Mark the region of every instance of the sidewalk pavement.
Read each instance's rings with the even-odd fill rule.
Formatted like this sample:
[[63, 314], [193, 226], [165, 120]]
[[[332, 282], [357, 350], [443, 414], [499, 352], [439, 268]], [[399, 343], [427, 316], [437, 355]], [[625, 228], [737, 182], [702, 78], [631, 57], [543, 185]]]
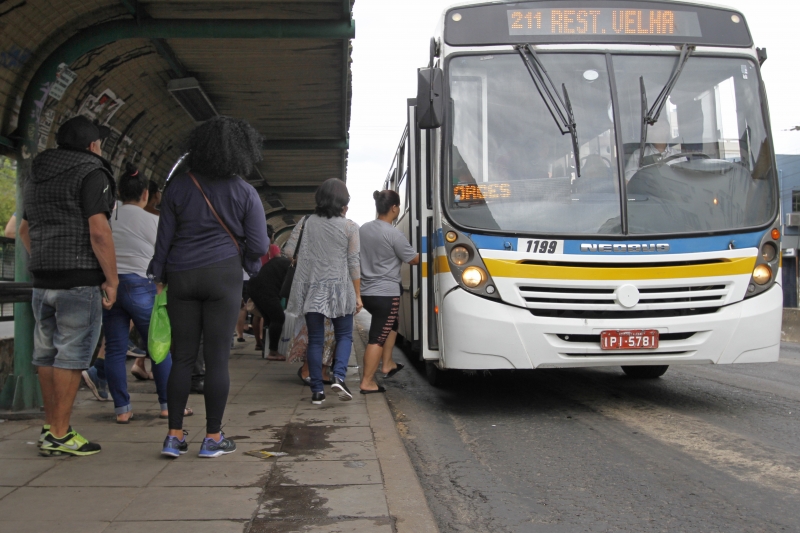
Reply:
[[[383, 395], [358, 395], [358, 367], [350, 367], [348, 383], [355, 393], [353, 401], [343, 402], [326, 387], [327, 402], [320, 406], [310, 404], [310, 389], [302, 385], [296, 374], [297, 365], [262, 360], [251, 339], [232, 350], [230, 366], [231, 384], [223, 431], [237, 442], [237, 452], [220, 458], [200, 460], [196, 455], [205, 433], [203, 396], [192, 394], [189, 401], [195, 415], [185, 419], [190, 452], [175, 460], [158, 455], [167, 430], [167, 420], [160, 420], [153, 382], [129, 382], [135, 419], [128, 425], [115, 425], [112, 402], [97, 402], [89, 391], [80, 390], [71, 423], [82, 435], [103, 445], [102, 453], [87, 457], [40, 457], [36, 445], [42, 420], [0, 422], [0, 530], [16, 533], [55, 531], [62, 533], [121, 533], [159, 530], [225, 533], [353, 532], [376, 533], [434, 533], [438, 531]], [[364, 358], [363, 321], [357, 328], [351, 365]], [[288, 453], [284, 457], [263, 459], [244, 454], [255, 449]]]

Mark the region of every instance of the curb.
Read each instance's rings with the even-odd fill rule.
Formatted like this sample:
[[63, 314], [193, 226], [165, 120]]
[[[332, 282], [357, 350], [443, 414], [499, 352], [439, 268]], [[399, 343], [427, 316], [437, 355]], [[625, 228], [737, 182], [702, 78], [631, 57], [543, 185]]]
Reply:
[[[440, 533], [426, 499], [424, 492], [398, 432], [384, 394], [367, 395], [366, 400], [370, 426], [373, 432], [378, 460], [383, 476], [384, 488], [390, 515], [394, 523], [396, 533]], [[354, 337], [355, 354], [359, 363], [359, 368], [363, 368], [363, 357], [366, 345], [362, 336], [364, 332], [356, 321], [357, 333]]]

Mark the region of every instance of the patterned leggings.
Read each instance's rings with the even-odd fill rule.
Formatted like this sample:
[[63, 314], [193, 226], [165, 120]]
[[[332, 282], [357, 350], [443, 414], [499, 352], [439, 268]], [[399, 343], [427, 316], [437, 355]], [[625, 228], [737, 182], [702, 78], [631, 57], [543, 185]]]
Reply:
[[397, 331], [398, 327], [398, 316], [400, 296], [362, 296], [362, 302], [366, 310], [372, 315], [372, 319], [369, 332], [368, 344], [376, 344], [382, 347], [391, 331]]

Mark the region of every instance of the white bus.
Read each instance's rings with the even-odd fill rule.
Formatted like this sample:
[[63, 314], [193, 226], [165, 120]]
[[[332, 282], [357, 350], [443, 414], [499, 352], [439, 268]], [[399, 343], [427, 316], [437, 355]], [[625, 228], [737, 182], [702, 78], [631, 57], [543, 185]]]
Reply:
[[778, 184], [765, 92], [759, 69], [767, 51], [755, 48], [743, 14], [730, 9], [690, 3], [619, 0], [466, 3], [445, 10], [431, 44], [430, 65], [418, 70], [418, 96], [407, 102], [408, 122], [384, 186], [400, 192], [403, 213], [396, 223], [424, 258], [419, 266], [404, 266], [399, 333], [427, 363], [429, 379], [435, 383], [446, 369], [524, 369], [618, 365], [632, 377], [652, 378], [662, 375], [669, 365], [768, 362], [778, 360], [782, 310]]

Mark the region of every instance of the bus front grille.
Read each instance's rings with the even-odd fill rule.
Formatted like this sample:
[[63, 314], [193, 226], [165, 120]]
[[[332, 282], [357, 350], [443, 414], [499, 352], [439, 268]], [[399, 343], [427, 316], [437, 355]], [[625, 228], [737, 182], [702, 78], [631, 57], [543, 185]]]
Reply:
[[567, 318], [635, 318], [686, 316], [713, 313], [722, 306], [728, 303], [732, 287], [732, 283], [721, 283], [704, 285], [675, 283], [654, 285], [650, 283], [638, 286], [638, 302], [631, 307], [622, 306], [616, 293], [621, 285], [632, 285], [613, 281], [614, 285], [583, 287], [570, 286], [534, 285], [527, 283], [518, 287], [520, 295], [534, 315]]

